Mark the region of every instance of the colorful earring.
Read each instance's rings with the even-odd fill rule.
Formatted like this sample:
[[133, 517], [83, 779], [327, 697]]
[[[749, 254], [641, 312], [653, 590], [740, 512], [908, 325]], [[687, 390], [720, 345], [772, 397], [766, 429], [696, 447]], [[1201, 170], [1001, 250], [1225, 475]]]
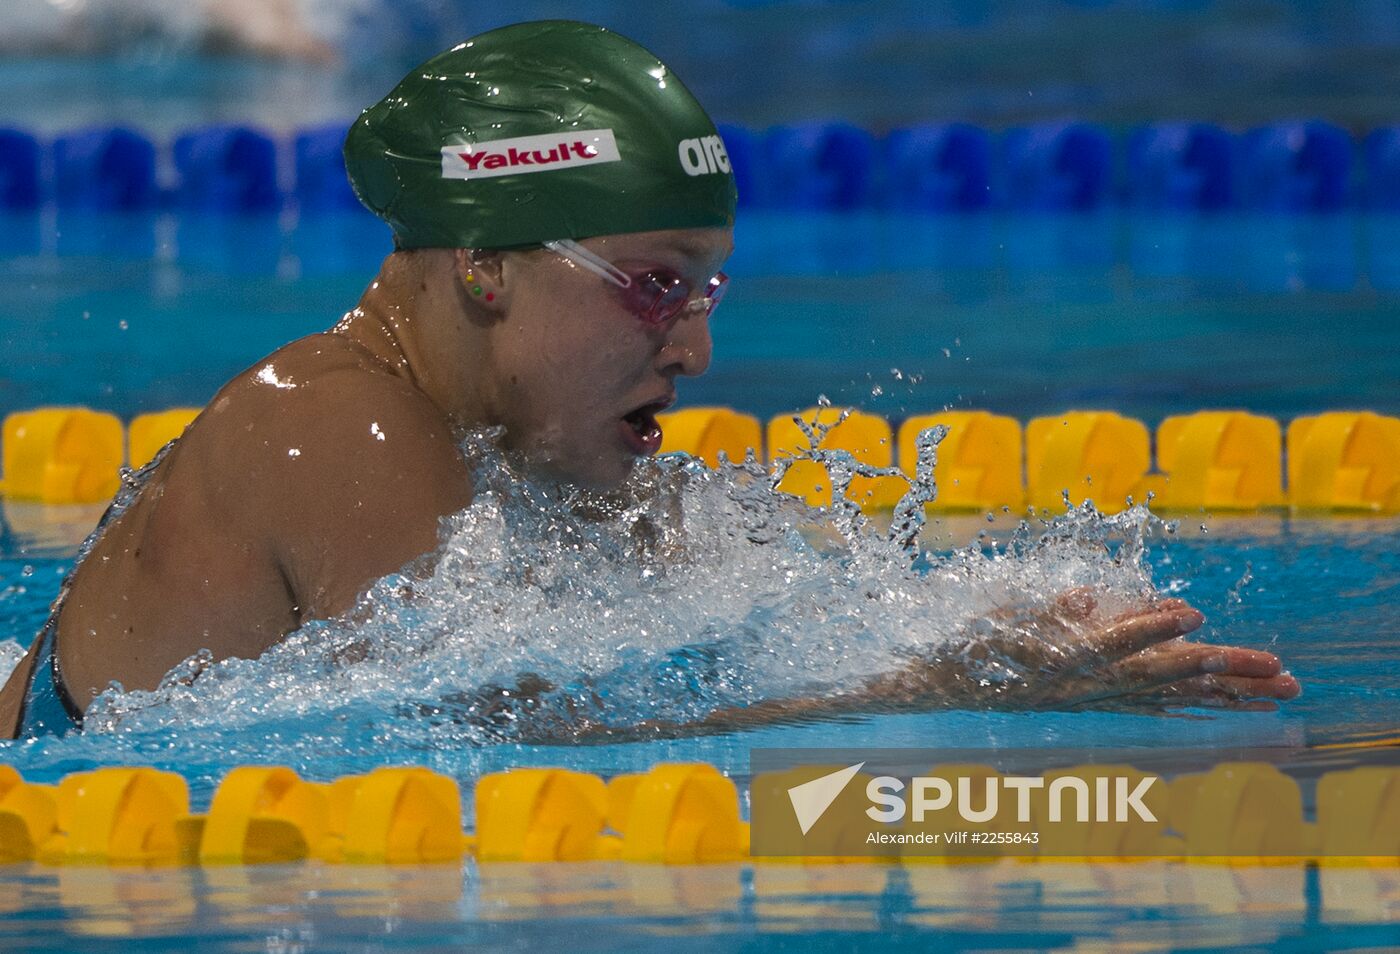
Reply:
[[[466, 275], [466, 281], [471, 289], [471, 293], [476, 296], [483, 296], [483, 288], [475, 281], [474, 273], [469, 270]], [[486, 301], [489, 302], [494, 300], [494, 293], [486, 292], [484, 296]]]

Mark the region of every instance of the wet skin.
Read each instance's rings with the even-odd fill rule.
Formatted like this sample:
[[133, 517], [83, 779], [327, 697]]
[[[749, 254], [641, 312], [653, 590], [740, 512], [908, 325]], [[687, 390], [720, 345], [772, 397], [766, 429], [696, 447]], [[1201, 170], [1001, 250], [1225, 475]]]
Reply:
[[[470, 478], [457, 446], [462, 428], [504, 425], [506, 446], [524, 452], [540, 472], [595, 487], [616, 486], [648, 448], [626, 418], [653, 413], [674, 401], [676, 378], [704, 373], [711, 358], [711, 341], [704, 309], [690, 309], [663, 325], [647, 325], [629, 311], [625, 297], [597, 276], [543, 250], [499, 253], [427, 249], [391, 254], [355, 309], [331, 330], [289, 344], [227, 383], [158, 467], [131, 507], [110, 525], [76, 573], [59, 621], [58, 658], [67, 687], [81, 707], [114, 680], [128, 689], [152, 689], [173, 666], [204, 648], [216, 658], [256, 657], [300, 624], [348, 611], [370, 583], [436, 548], [440, 519], [471, 503]], [[1036, 707], [1082, 705], [1128, 696], [1169, 702], [1254, 706], [1298, 694], [1272, 654], [1188, 643], [1177, 638], [1201, 625], [1201, 614], [1177, 601], [1165, 601], [1113, 620], [1094, 622], [1092, 596], [1071, 592], [1038, 622], [1048, 638], [1010, 630], [1000, 650], [1033, 675], [1007, 704]], [[970, 692], [957, 662], [912, 660], [903, 668], [838, 698], [774, 701], [737, 713], [719, 713], [698, 730], [846, 711], [996, 703]], [[733, 249], [730, 231], [706, 228], [592, 238], [582, 243], [631, 274], [664, 267], [702, 290]], [[34, 656], [29, 653], [0, 693], [0, 733], [14, 736]]]

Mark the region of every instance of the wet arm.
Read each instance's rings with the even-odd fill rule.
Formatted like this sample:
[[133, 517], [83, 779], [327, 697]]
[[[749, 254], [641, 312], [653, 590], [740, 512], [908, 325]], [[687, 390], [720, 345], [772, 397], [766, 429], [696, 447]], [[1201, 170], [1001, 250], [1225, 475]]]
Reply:
[[580, 723], [580, 740], [719, 733], [764, 725], [824, 720], [848, 716], [954, 708], [1069, 709], [1112, 704], [1207, 705], [1258, 708], [1297, 696], [1300, 687], [1270, 652], [1184, 641], [1180, 637], [1202, 625], [1202, 615], [1179, 600], [1168, 600], [1122, 615], [1068, 643], [1040, 639], [1014, 632], [998, 637], [970, 640], [935, 655], [914, 658], [890, 672], [873, 677], [848, 691], [819, 696], [763, 701], [749, 706], [725, 708], [689, 724], [648, 720], [624, 729]]

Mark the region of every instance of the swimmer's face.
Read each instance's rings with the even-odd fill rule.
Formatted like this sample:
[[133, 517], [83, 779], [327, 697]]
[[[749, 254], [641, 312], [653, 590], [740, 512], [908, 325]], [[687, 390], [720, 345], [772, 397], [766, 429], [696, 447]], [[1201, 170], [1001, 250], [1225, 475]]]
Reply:
[[[614, 486], [626, 477], [638, 457], [654, 454], [661, 440], [654, 416], [675, 401], [677, 377], [701, 375], [710, 364], [712, 345], [705, 307], [688, 307], [666, 322], [649, 323], [636, 314], [636, 298], [597, 274], [543, 249], [503, 254], [500, 265], [499, 316], [489, 335], [492, 350], [487, 362], [492, 380], [490, 400], [494, 417], [505, 426], [508, 445], [527, 451], [547, 472], [564, 479], [597, 487]], [[641, 283], [649, 276], [686, 281], [698, 300], [732, 251], [732, 229], [693, 229], [660, 231], [591, 238], [579, 243]]]

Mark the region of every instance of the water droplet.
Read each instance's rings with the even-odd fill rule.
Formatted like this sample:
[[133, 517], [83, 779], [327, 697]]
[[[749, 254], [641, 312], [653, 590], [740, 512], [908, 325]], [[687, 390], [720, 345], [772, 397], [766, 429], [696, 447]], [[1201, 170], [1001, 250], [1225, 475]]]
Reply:
[[1243, 590], [1253, 581], [1252, 562], [1246, 561], [1243, 573], [1227, 593], [1227, 603], [1231, 605], [1240, 605], [1243, 600]]

